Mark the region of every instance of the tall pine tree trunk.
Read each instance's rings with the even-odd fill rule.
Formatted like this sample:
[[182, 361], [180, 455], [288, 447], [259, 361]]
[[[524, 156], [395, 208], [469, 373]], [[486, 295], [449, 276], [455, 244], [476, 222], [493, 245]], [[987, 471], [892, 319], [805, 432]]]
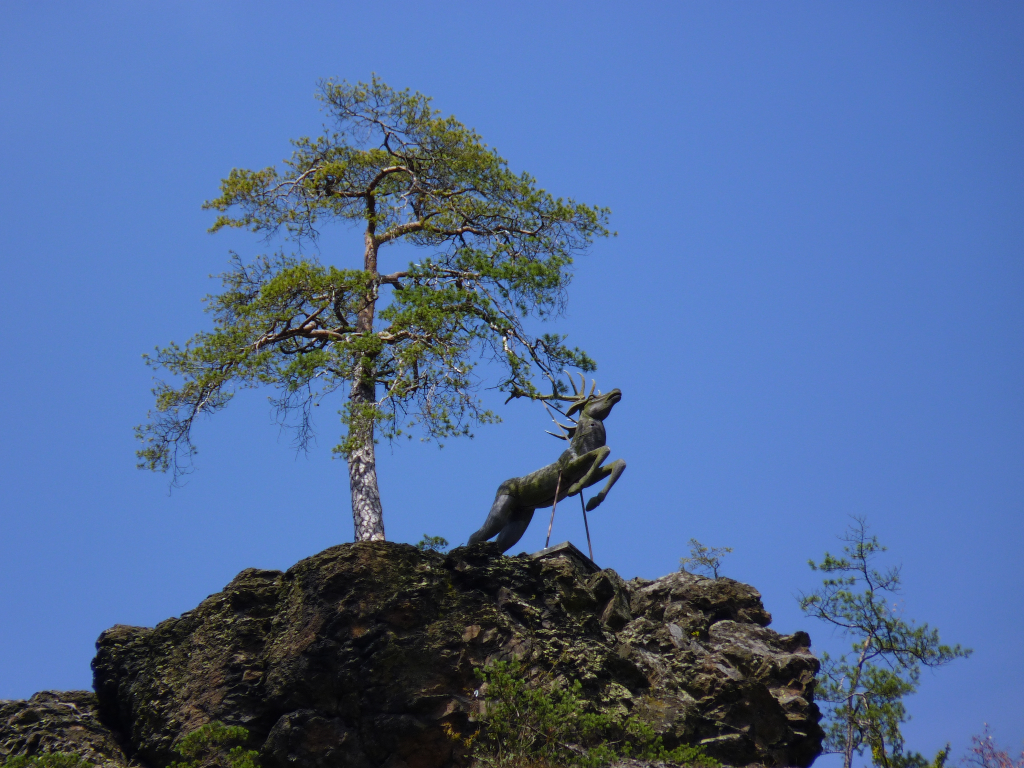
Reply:
[[[372, 421], [366, 422], [358, 418], [352, 427], [356, 428], [356, 444], [347, 456], [349, 472], [355, 541], [384, 541], [385, 537], [381, 504], [375, 464], [375, 450]], [[356, 414], [362, 406], [374, 403], [373, 385], [357, 380], [353, 385], [350, 395], [350, 404]]]
[[[375, 462], [374, 425], [372, 418], [364, 418], [364, 410], [375, 402], [375, 378], [370, 375], [373, 363], [364, 357], [355, 367], [355, 378], [350, 395], [350, 407], [354, 417], [349, 430], [355, 429], [353, 447], [347, 457], [349, 470], [355, 541], [385, 541], [382, 511]], [[364, 270], [377, 277], [377, 253], [379, 245], [375, 237], [376, 219], [375, 197], [371, 194], [366, 197], [367, 228], [364, 235]], [[363, 306], [357, 313], [356, 331], [372, 335], [378, 284], [374, 283], [364, 298]]]

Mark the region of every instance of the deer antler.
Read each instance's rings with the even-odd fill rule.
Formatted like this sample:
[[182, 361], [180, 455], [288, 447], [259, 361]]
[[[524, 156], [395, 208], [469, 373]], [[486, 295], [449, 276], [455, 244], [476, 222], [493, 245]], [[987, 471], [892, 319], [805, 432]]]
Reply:
[[570, 440], [576, 432], [575, 420], [570, 415], [569, 420], [573, 422], [573, 425], [562, 425], [551, 412], [552, 410], [547, 403], [543, 403], [549, 415], [553, 422], [564, 434], [556, 434], [546, 430], [546, 433], [563, 440]]
[[[505, 402], [507, 403], [516, 398], [525, 397], [534, 400], [541, 401], [546, 407], [550, 402], [555, 410], [571, 419], [571, 414], [583, 407], [586, 402], [594, 397], [596, 389], [596, 380], [592, 380], [592, 384], [589, 395], [587, 392], [585, 375], [580, 373], [581, 384], [577, 387], [573, 376], [567, 370], [563, 370], [572, 390], [572, 396], [559, 393], [559, 385], [554, 377], [548, 376], [552, 386], [552, 393], [548, 395], [537, 394], [524, 391], [513, 384], [509, 391], [509, 395]], [[563, 412], [558, 407], [553, 405], [555, 402], [570, 403], [567, 412]]]
[[579, 393], [572, 376], [567, 370], [562, 370], [568, 380], [573, 392], [574, 397], [578, 397]]

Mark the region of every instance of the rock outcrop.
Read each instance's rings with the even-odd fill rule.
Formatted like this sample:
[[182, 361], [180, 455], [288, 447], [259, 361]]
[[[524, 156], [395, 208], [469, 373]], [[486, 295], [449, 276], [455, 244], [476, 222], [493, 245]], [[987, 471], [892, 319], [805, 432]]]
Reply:
[[101, 723], [97, 715], [97, 698], [92, 691], [43, 691], [26, 700], [16, 701], [0, 701], [0, 763], [10, 756], [61, 752], [78, 754], [95, 765], [105, 768], [124, 768], [128, 762], [115, 736], [108, 727]]
[[[99, 716], [135, 763], [163, 768], [176, 758], [172, 748], [182, 735], [213, 719], [246, 727], [264, 768], [429, 768], [467, 764], [466, 750], [451, 734], [472, 734], [485, 699], [474, 670], [494, 660], [520, 658], [529, 675], [547, 674], [581, 680], [588, 699], [600, 708], [636, 712], [652, 723], [670, 747], [680, 742], [704, 744], [711, 755], [729, 765], [808, 766], [820, 751], [819, 713], [812, 700], [816, 664], [805, 633], [783, 636], [767, 628], [770, 620], [755, 589], [726, 578], [714, 580], [678, 572], [654, 581], [620, 579], [612, 570], [593, 572], [569, 551], [542, 559], [502, 556], [491, 543], [462, 548], [443, 555], [400, 544], [377, 542], [335, 546], [283, 572], [248, 569], [194, 610], [150, 628], [117, 626], [101, 634], [93, 666]], [[0, 743], [9, 743], [8, 731], [0, 724]]]

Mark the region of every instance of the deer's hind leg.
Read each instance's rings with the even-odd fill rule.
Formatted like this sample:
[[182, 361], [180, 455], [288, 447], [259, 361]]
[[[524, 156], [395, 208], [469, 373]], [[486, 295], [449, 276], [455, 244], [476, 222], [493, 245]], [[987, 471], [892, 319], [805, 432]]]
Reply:
[[589, 511], [593, 510], [603, 502], [608, 492], [618, 479], [626, 467], [626, 462], [622, 459], [618, 459], [608, 465], [600, 467], [599, 476], [594, 478], [593, 484], [595, 484], [604, 477], [609, 477], [608, 481], [599, 493], [590, 499], [586, 505], [586, 510]]
[[535, 510], [534, 508], [518, 508], [513, 513], [509, 521], [499, 534], [495, 542], [502, 552], [505, 552], [512, 548], [522, 537], [531, 521]]
[[473, 544], [488, 540], [503, 530], [513, 517], [517, 506], [517, 499], [511, 495], [501, 492], [505, 489], [500, 487], [484, 525], [469, 537], [468, 544]]

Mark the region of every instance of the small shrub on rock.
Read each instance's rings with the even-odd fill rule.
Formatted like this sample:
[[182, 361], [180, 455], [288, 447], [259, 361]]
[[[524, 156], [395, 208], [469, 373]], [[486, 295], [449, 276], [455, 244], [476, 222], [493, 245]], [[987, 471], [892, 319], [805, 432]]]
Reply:
[[444, 537], [438, 536], [431, 536], [424, 534], [421, 540], [415, 546], [422, 551], [432, 551], [442, 553], [446, 553], [449, 547], [449, 542]]
[[[246, 740], [249, 734], [247, 729], [239, 726], [228, 726], [218, 720], [202, 726], [189, 733], [178, 742], [176, 750], [186, 760], [171, 763], [170, 768], [245, 768], [259, 768], [258, 752], [246, 749], [238, 743]], [[78, 768], [71, 766], [55, 766], [53, 768]]]
[[15, 756], [9, 757], [1, 764], [0, 768], [92, 768], [93, 764], [78, 753], [60, 753], [48, 753], [29, 756]]
[[702, 768], [714, 768], [720, 764], [706, 756], [701, 747], [681, 746], [669, 751], [651, 726], [637, 717], [587, 711], [580, 681], [563, 686], [552, 680], [543, 680], [537, 685], [527, 684], [521, 662], [499, 662], [476, 672], [486, 686], [486, 709], [481, 737], [476, 740], [474, 755], [479, 763], [497, 768], [521, 768], [545, 766], [564, 766], [568, 768], [599, 768], [627, 758], [683, 764]]

